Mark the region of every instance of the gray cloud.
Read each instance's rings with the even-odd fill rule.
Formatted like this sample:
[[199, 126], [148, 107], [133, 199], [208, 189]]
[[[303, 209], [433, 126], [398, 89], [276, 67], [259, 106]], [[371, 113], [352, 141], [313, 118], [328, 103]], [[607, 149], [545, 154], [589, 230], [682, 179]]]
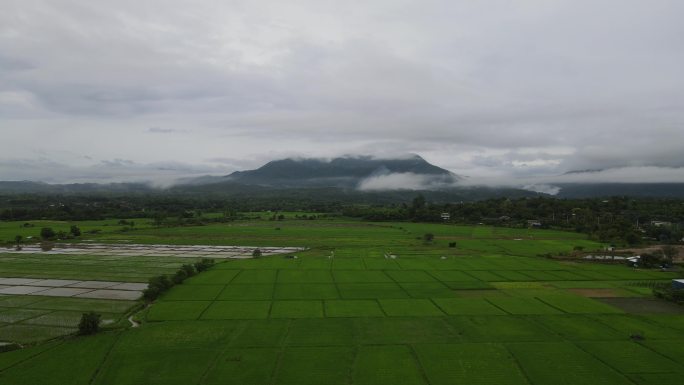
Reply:
[[157, 186], [164, 187], [174, 184], [178, 179], [203, 175], [222, 175], [222, 169], [199, 165], [186, 164], [177, 162], [162, 162], [143, 164], [125, 159], [119, 159], [105, 160], [88, 165], [73, 165], [56, 162], [46, 159], [17, 159], [9, 161], [0, 161], [0, 175], [3, 175], [3, 180], [28, 181], [41, 181], [51, 183], [79, 183], [96, 182], [101, 183], [124, 182], [150, 182]]
[[[343, 154], [390, 154], [417, 153], [445, 168], [475, 178], [515, 179], [558, 175], [571, 170], [615, 168], [684, 167], [680, 147], [684, 140], [684, 55], [683, 3], [675, 0], [530, 1], [515, 3], [503, 0], [465, 1], [379, 1], [356, 3], [305, 0], [296, 2], [257, 1], [187, 2], [173, 0], [141, 2], [127, 0], [88, 2], [72, 0], [5, 0], [0, 18], [0, 161], [7, 163], [40, 157], [81, 170], [80, 179], [102, 180], [96, 168], [125, 166], [102, 165], [87, 159], [131, 159], [138, 166], [174, 161], [207, 170], [249, 168], [282, 156], [330, 157]], [[74, 174], [57, 166], [49, 176], [55, 181], [73, 180]], [[7, 167], [1, 169], [0, 179], [9, 179], [15, 172]], [[678, 177], [663, 170], [661, 177]]]

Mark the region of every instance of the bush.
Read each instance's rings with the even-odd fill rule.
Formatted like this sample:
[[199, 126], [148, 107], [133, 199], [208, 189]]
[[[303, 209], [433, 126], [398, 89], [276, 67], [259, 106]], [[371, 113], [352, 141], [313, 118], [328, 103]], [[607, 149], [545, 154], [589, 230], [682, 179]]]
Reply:
[[199, 262], [195, 262], [194, 266], [197, 272], [201, 272], [206, 270], [215, 264], [213, 259], [205, 258], [204, 258]]
[[252, 257], [257, 258], [262, 256], [262, 254], [261, 250], [257, 248], [258, 249], [254, 249], [254, 251], [252, 253]]
[[456, 246], [456, 242], [449, 242], [448, 245], [449, 248], [455, 248]]
[[434, 237], [434, 234], [431, 233], [427, 233], [423, 235], [423, 239], [425, 242], [429, 242], [433, 241]]
[[185, 279], [188, 278], [188, 274], [186, 272], [183, 268], [180, 268], [175, 274], [172, 279], [174, 284], [182, 284]]
[[157, 299], [158, 297], [176, 284], [180, 284], [187, 278], [195, 275], [199, 272], [206, 270], [214, 264], [214, 259], [203, 258], [200, 262], [197, 262], [193, 265], [189, 264], [185, 264], [176, 272], [172, 278], [164, 275], [157, 276], [150, 279], [148, 284], [148, 288], [143, 291], [143, 297], [146, 301], [151, 302]]
[[40, 234], [41, 238], [45, 240], [50, 239], [52, 239], [57, 235], [53, 229], [51, 228], [45, 227], [47, 228], [42, 228]]
[[155, 277], [154, 277], [149, 280], [149, 287], [157, 287], [160, 291], [161, 292], [168, 290], [169, 288], [173, 286], [173, 284], [167, 275], [160, 275]]
[[158, 298], [161, 293], [160, 288], [155, 286], [151, 286], [143, 290], [143, 297], [146, 301], [151, 302]]
[[70, 228], [70, 233], [75, 237], [77, 237], [81, 235], [81, 231], [79, 227], [75, 225], [72, 225]]
[[79, 330], [79, 334], [84, 335], [89, 335], [94, 334], [98, 332], [101, 319], [101, 315], [92, 311], [87, 313], [83, 313], [80, 321], [78, 326]]
[[187, 277], [191, 277], [195, 275], [196, 275], [196, 269], [190, 264], [183, 264], [181, 268], [186, 274]]

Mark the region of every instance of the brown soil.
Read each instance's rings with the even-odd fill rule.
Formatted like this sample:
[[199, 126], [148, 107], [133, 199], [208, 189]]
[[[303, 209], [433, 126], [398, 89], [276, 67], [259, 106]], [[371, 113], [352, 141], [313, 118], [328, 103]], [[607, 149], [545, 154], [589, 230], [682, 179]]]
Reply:
[[584, 288], [577, 288], [575, 289], [568, 289], [568, 291], [583, 296], [593, 298], [619, 298], [624, 296], [619, 289], [601, 288], [592, 289]]
[[[637, 248], [628, 248], [616, 250], [616, 251], [621, 252], [629, 252], [635, 254], [633, 255], [638, 255], [644, 253], [650, 253], [652, 254], [659, 253], [661, 249], [664, 245], [653, 245], [645, 247]], [[676, 245], [679, 251], [679, 255], [673, 260], [676, 262], [684, 262], [684, 246], [680, 245]]]
[[684, 306], [678, 305], [677, 304], [660, 299], [652, 298], [600, 298], [599, 300], [607, 304], [621, 309], [627, 313], [632, 314], [684, 314]]

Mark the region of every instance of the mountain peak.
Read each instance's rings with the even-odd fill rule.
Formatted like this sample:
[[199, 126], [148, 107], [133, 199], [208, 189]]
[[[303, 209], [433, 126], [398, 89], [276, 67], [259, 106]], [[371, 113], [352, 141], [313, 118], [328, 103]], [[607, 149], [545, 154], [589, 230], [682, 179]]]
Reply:
[[292, 187], [315, 186], [348, 187], [356, 187], [365, 179], [381, 175], [404, 174], [413, 174], [425, 176], [448, 178], [457, 178], [449, 171], [431, 164], [418, 155], [410, 154], [411, 155], [395, 158], [377, 158], [370, 156], [344, 156], [331, 159], [305, 158], [289, 158], [271, 161], [258, 169], [252, 170], [235, 172], [227, 176], [228, 179], [241, 183], [271, 186]]

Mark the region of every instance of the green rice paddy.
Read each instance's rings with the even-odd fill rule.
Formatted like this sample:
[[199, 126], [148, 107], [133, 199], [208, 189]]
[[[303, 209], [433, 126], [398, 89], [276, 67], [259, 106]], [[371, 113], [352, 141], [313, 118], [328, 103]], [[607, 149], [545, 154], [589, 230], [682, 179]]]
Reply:
[[[577, 234], [552, 231], [421, 224], [380, 224], [339, 220], [322, 221], [285, 221], [277, 223], [260, 221], [198, 227], [137, 230], [125, 235], [135, 243], [228, 244], [311, 247], [296, 258], [276, 257], [226, 261], [170, 290], [141, 314], [142, 327], [104, 332], [92, 337], [71, 337], [0, 355], [0, 383], [5, 384], [296, 384], [405, 384], [409, 385], [484, 384], [679, 384], [684, 376], [684, 314], [637, 314], [591, 296], [582, 290], [597, 290], [638, 300], [648, 295], [639, 285], [674, 278], [674, 273], [634, 270], [625, 266], [559, 262], [536, 255], [571, 250], [574, 246], [601, 247]], [[64, 327], [81, 308], [71, 301], [30, 297], [0, 297], [0, 333], [7, 327]], [[92, 303], [103, 314], [120, 314], [126, 310]], [[435, 241], [425, 245], [420, 237], [427, 232], [435, 233]], [[446, 246], [455, 240], [457, 248]], [[117, 234], [104, 234], [110, 240]]]

